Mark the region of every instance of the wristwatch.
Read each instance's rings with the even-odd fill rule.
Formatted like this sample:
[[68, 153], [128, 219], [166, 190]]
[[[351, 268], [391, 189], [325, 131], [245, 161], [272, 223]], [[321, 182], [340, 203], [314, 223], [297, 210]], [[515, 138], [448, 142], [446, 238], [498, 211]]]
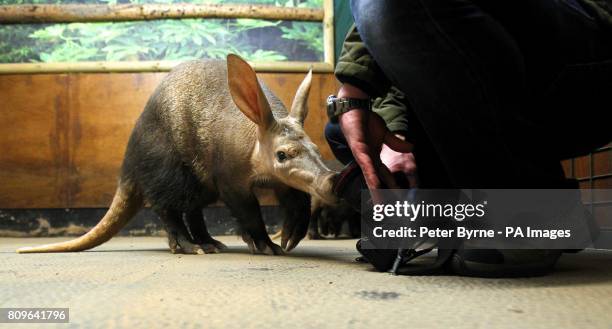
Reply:
[[371, 104], [369, 99], [343, 98], [338, 98], [334, 95], [330, 95], [327, 99], [327, 112], [330, 122], [334, 123], [338, 123], [338, 117], [342, 114], [354, 109], [364, 110], [366, 111], [370, 110]]

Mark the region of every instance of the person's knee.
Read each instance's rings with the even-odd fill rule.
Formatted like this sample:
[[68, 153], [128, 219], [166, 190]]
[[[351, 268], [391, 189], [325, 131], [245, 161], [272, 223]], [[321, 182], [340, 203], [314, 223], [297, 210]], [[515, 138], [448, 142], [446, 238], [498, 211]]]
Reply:
[[327, 123], [324, 130], [324, 134], [328, 144], [345, 144], [345, 139], [343, 134], [340, 128], [339, 124], [329, 123]]
[[340, 124], [328, 123], [325, 127], [324, 131], [325, 137], [329, 146], [337, 160], [339, 160], [342, 164], [346, 164], [353, 160], [353, 157], [350, 149], [339, 125]]

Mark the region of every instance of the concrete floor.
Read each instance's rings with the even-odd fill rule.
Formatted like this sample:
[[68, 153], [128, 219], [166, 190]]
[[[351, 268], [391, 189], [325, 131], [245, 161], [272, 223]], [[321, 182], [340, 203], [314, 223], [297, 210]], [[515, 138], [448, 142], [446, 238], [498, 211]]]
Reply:
[[13, 253], [16, 247], [62, 240], [58, 239], [20, 239], [0, 238], [0, 307], [70, 307], [70, 324], [0, 325], [0, 328], [69, 328], [250, 328], [254, 327], [297, 328], [612, 328], [612, 252], [589, 251], [580, 254], [563, 256], [556, 272], [548, 277], [525, 279], [480, 279], [445, 276], [427, 277], [397, 277], [369, 270], [369, 265], [355, 263], [354, 240], [303, 241], [299, 247], [287, 256], [262, 256], [249, 254], [244, 244], [234, 236], [222, 239], [231, 249], [223, 254], [186, 256], [169, 254], [164, 238], [116, 238], [91, 252], [64, 254], [38, 254], [20, 255]]

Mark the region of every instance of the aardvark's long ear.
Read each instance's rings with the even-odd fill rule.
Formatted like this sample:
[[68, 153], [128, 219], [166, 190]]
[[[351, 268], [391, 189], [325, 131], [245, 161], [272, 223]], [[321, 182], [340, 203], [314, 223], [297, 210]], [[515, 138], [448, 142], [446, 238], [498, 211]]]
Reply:
[[255, 72], [252, 68], [245, 60], [238, 56], [230, 53], [227, 57], [227, 62], [228, 82], [230, 93], [234, 102], [244, 115], [265, 130], [272, 125], [275, 120], [273, 116], [268, 102], [257, 79]]
[[308, 113], [308, 107], [307, 105], [308, 97], [312, 80], [312, 69], [310, 69], [308, 73], [300, 85], [297, 91], [293, 100], [290, 115], [295, 118], [303, 125], [306, 117]]

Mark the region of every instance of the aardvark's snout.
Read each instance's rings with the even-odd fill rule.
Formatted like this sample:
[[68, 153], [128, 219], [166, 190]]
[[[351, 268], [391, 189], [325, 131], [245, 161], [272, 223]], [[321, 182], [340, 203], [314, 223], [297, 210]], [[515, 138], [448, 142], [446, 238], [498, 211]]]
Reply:
[[319, 198], [325, 203], [329, 205], [334, 205], [339, 201], [333, 192], [334, 183], [338, 174], [338, 173], [332, 171], [328, 171], [330, 172], [318, 177], [317, 178], [314, 183], [315, 187], [315, 195]]

